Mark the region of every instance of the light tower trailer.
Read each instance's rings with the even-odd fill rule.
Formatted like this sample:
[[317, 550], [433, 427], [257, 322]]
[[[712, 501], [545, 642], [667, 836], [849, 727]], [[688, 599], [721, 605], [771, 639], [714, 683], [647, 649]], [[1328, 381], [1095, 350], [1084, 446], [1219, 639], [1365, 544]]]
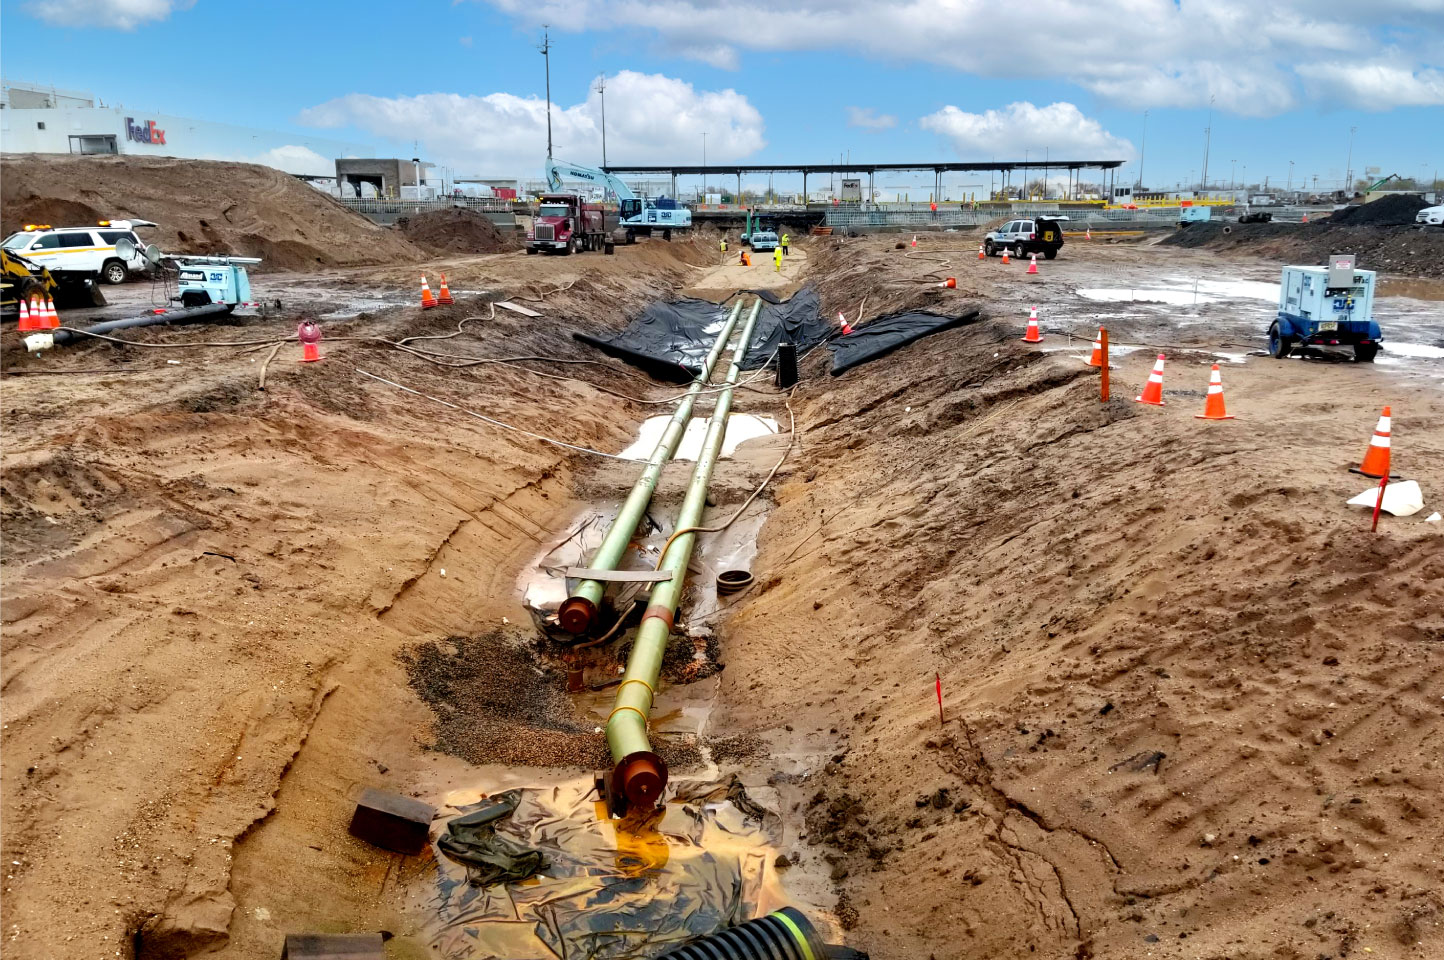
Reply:
[[1384, 338], [1372, 314], [1376, 277], [1375, 271], [1356, 269], [1354, 255], [1332, 255], [1327, 266], [1285, 266], [1282, 271], [1278, 314], [1269, 330], [1269, 353], [1280, 360], [1299, 348], [1334, 348], [1352, 346], [1355, 359], [1360, 362], [1373, 362]]

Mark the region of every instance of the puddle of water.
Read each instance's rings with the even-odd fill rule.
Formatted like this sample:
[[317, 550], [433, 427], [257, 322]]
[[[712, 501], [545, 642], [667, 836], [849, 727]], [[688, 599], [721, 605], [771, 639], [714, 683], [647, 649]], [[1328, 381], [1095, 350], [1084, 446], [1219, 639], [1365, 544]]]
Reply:
[[1386, 341], [1383, 345], [1383, 352], [1401, 357], [1407, 357], [1419, 359], [1444, 359], [1444, 348], [1429, 345]]
[[1087, 288], [1077, 290], [1078, 295], [1086, 299], [1107, 302], [1138, 302], [1174, 305], [1189, 305], [1213, 303], [1233, 299], [1250, 299], [1278, 302], [1279, 284], [1257, 281], [1234, 281], [1188, 280], [1174, 277], [1178, 285], [1169, 287], [1109, 288]]
[[[516, 812], [496, 825], [498, 835], [542, 852], [546, 862], [537, 876], [523, 882], [487, 887], [470, 886], [463, 865], [441, 855], [409, 885], [408, 910], [419, 917], [433, 955], [450, 960], [482, 956], [532, 957], [591, 956], [599, 937], [608, 944], [607, 956], [636, 956], [767, 913], [791, 901], [826, 928], [827, 915], [785, 890], [773, 862], [786, 839], [779, 794], [768, 787], [748, 787], [749, 800], [762, 806], [746, 813], [729, 798], [729, 784], [684, 779], [669, 787], [670, 800], [654, 812], [613, 821], [593, 796], [591, 778], [573, 776], [567, 781], [520, 789]], [[453, 790], [451, 816], [469, 811], [465, 792]], [[475, 798], [497, 787], [489, 784], [469, 792]]]
[[[777, 421], [772, 417], [738, 413], [729, 416], [720, 457], [730, 457], [737, 447], [746, 441], [778, 432]], [[648, 460], [665, 431], [671, 417], [667, 415], [647, 418], [641, 426], [637, 439], [619, 454], [622, 458], [644, 462]], [[694, 417], [689, 423], [679, 444], [674, 460], [695, 461], [702, 449], [708, 422], [706, 418]]]
[[1219, 352], [1215, 351], [1213, 356], [1231, 363], [1242, 364], [1246, 363], [1248, 354], [1242, 353]]
[[1378, 284], [1377, 293], [1379, 297], [1397, 297], [1431, 301], [1444, 301], [1444, 281], [1438, 280], [1394, 278], [1384, 278]]

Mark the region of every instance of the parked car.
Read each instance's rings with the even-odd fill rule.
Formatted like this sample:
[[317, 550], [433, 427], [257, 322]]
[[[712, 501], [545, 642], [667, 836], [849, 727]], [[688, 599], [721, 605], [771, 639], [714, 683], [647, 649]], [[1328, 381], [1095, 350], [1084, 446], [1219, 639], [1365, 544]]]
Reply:
[[770, 252], [776, 249], [780, 242], [777, 233], [769, 231], [754, 231], [747, 239], [754, 252]]
[[984, 240], [985, 253], [990, 257], [1006, 249], [1012, 256], [1025, 257], [1036, 252], [1050, 261], [1056, 257], [1064, 242], [1062, 227], [1056, 218], [1036, 217], [1031, 219], [1013, 220], [986, 234]]
[[1444, 204], [1422, 208], [1416, 216], [1416, 223], [1427, 225], [1444, 226]]
[[[123, 283], [132, 271], [141, 273], [148, 264], [141, 252], [146, 245], [135, 233], [134, 228], [157, 226], [152, 222], [141, 220], [100, 221], [95, 227], [72, 227], [54, 228], [48, 225], [30, 225], [6, 238], [1, 245], [7, 250], [46, 268], [59, 279], [67, 275], [85, 275], [113, 285]], [[137, 252], [129, 258], [122, 258], [116, 252], [116, 241], [123, 237], [131, 241]]]

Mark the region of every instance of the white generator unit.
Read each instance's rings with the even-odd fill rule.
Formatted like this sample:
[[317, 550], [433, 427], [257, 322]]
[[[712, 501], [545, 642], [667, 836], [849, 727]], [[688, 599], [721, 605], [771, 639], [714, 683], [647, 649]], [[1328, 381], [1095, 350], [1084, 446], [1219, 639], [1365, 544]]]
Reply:
[[1302, 347], [1325, 348], [1352, 347], [1355, 360], [1372, 363], [1380, 347], [1383, 335], [1372, 314], [1376, 280], [1375, 271], [1357, 269], [1354, 255], [1340, 254], [1330, 257], [1327, 266], [1285, 266], [1282, 271], [1278, 314], [1269, 331], [1270, 354], [1279, 359]]

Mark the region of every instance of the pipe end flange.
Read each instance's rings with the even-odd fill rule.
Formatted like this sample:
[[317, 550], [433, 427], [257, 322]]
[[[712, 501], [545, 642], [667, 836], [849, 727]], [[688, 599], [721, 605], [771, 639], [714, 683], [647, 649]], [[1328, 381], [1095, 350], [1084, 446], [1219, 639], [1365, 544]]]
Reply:
[[558, 610], [558, 621], [561, 627], [568, 632], [580, 636], [590, 630], [595, 623], [598, 611], [596, 605], [585, 597], [571, 596], [562, 603]]
[[657, 755], [649, 751], [638, 751], [623, 758], [615, 767], [613, 773], [613, 791], [622, 793], [626, 797], [630, 807], [638, 809], [653, 809], [660, 799], [668, 779], [667, 764]]

